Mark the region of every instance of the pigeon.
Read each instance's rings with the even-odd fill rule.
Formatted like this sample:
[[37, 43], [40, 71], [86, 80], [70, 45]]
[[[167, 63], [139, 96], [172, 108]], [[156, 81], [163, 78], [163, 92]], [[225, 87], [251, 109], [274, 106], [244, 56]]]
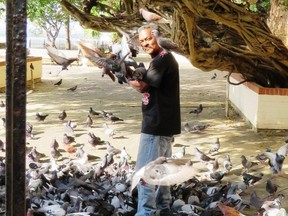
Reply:
[[64, 132], [63, 139], [63, 143], [66, 144], [70, 144], [74, 142], [75, 142], [75, 138], [71, 136], [69, 136], [65, 133]]
[[65, 55], [55, 48], [51, 46], [47, 45], [45, 46], [48, 52], [48, 54], [57, 64], [62, 66], [62, 70], [57, 74], [58, 76], [60, 72], [64, 70], [68, 70], [68, 66], [75, 61], [78, 61], [78, 57], [66, 57]]
[[171, 23], [171, 21], [166, 19], [161, 16], [160, 16], [157, 14], [149, 11], [143, 8], [141, 8], [140, 7], [139, 12], [142, 16], [147, 22], [158, 23]]
[[280, 174], [282, 170], [283, 163], [285, 159], [285, 156], [284, 156], [280, 154], [280, 155], [276, 152], [277, 153], [269, 152], [264, 152], [264, 156], [265, 155], [267, 156], [269, 160], [268, 163], [273, 174]]
[[223, 161], [223, 167], [227, 172], [231, 172], [230, 171], [232, 168], [232, 163], [229, 155], [227, 155], [225, 159]]
[[263, 213], [263, 215], [272, 216], [276, 216], [280, 215], [278, 216], [283, 215], [284, 216], [288, 214], [284, 208], [281, 208], [281, 201], [286, 197], [282, 194], [279, 194], [277, 198], [276, 197], [273, 201], [265, 200], [261, 207], [262, 209], [266, 209], [265, 210]]
[[245, 184], [249, 186], [249, 185], [253, 185], [257, 182], [261, 180], [263, 176], [263, 173], [257, 174], [252, 175], [247, 173], [242, 173], [243, 180]]
[[37, 112], [36, 115], [35, 119], [38, 121], [44, 121], [49, 114], [43, 115], [42, 115]]
[[86, 127], [92, 127], [93, 121], [93, 120], [90, 115], [91, 114], [88, 114], [85, 122]]
[[[212, 173], [217, 171], [219, 167], [219, 163], [217, 158], [214, 158], [216, 159], [212, 162], [207, 162], [206, 167], [207, 165], [207, 167], [211, 174]], [[226, 168], [225, 170], [224, 168], [225, 172], [227, 172]]]
[[34, 70], [34, 66], [32, 62], [30, 65], [30, 69], [33, 70]]
[[69, 91], [74, 92], [77, 88], [79, 86], [76, 85], [72, 87], [67, 89], [67, 91]]
[[282, 155], [286, 157], [288, 154], [288, 143], [285, 143], [285, 144], [278, 148], [277, 153], [280, 155]]
[[154, 28], [151, 32], [151, 34], [155, 36], [157, 40], [157, 42], [160, 48], [164, 49], [163, 50], [160, 54], [160, 56], [163, 56], [169, 52], [175, 52], [183, 55], [183, 51], [179, 48], [177, 44], [166, 38], [161, 37], [159, 31], [155, 29]]
[[216, 79], [217, 75], [215, 72], [214, 74], [211, 78], [211, 80], [214, 79]]
[[93, 116], [98, 115], [101, 113], [97, 112], [94, 110], [93, 109], [91, 106], [89, 109], [89, 114]]
[[143, 63], [139, 63], [138, 68], [137, 66], [133, 72], [132, 71], [131, 78], [133, 80], [142, 80], [144, 75], [147, 71]]
[[125, 146], [123, 146], [123, 147], [120, 154], [120, 160], [122, 161], [127, 160], [127, 161], [131, 159], [131, 155], [127, 152]]
[[0, 105], [1, 108], [4, 108], [6, 106], [4, 102], [1, 100]]
[[192, 126], [192, 131], [199, 132], [203, 131], [209, 127], [211, 125], [207, 124], [197, 124], [199, 123], [195, 124]]
[[58, 115], [58, 119], [62, 121], [67, 117], [67, 114], [65, 110], [64, 110]]
[[216, 160], [212, 158], [211, 158], [208, 156], [203, 152], [196, 147], [195, 148], [195, 155], [197, 159], [203, 162], [207, 162], [212, 160]]
[[181, 146], [183, 147], [179, 150], [181, 151], [175, 152], [177, 153], [172, 154], [172, 158], [175, 159], [180, 159], [184, 157], [185, 155], [185, 150], [186, 146]]
[[270, 194], [269, 195], [275, 196], [274, 195], [276, 192], [278, 188], [279, 187], [270, 180], [272, 179], [268, 179], [266, 183], [266, 188], [265, 186], [266, 191]]
[[95, 135], [93, 132], [89, 132], [88, 135], [88, 142], [92, 147], [96, 147], [98, 145], [103, 144], [103, 141], [101, 141], [101, 138], [96, 136]]
[[169, 186], [186, 181], [194, 177], [197, 173], [195, 168], [191, 165], [191, 161], [186, 159], [174, 159], [163, 157], [158, 157], [156, 160], [152, 161], [146, 165], [136, 172], [133, 176], [130, 190], [132, 191], [141, 179], [145, 182], [152, 185]]
[[197, 114], [197, 116], [203, 111], [203, 107], [201, 103], [197, 108], [189, 112], [190, 115], [192, 113]]
[[241, 157], [241, 163], [244, 169], [247, 171], [252, 167], [258, 165], [258, 163], [248, 160], [247, 159], [244, 155], [241, 155], [240, 159]]
[[5, 150], [5, 146], [4, 142], [0, 139], [0, 151], [4, 152]]
[[116, 155], [121, 153], [121, 150], [117, 148], [112, 145], [111, 144], [108, 140], [106, 143], [105, 141], [106, 145], [107, 151], [109, 154]]
[[189, 123], [185, 123], [183, 127], [184, 131], [187, 132], [191, 132], [192, 130], [191, 124], [190, 126]]
[[53, 148], [58, 149], [59, 148], [59, 144], [56, 139], [55, 137], [54, 140], [53, 138], [50, 144], [50, 148]]
[[72, 121], [70, 120], [69, 119], [65, 125], [65, 132], [70, 135], [74, 135], [74, 128], [76, 128], [72, 125]]
[[51, 146], [50, 150], [50, 154], [52, 158], [57, 159], [61, 157], [62, 155], [60, 151], [55, 147], [53, 147]]
[[210, 150], [209, 151], [210, 154], [214, 152], [218, 152], [220, 148], [220, 143], [219, 138], [216, 138], [216, 139], [215, 143], [213, 143]]
[[124, 120], [116, 116], [112, 115], [108, 113], [106, 115], [107, 120], [108, 119], [112, 121], [110, 122], [114, 122], [112, 123], [119, 121], [124, 121]]
[[5, 129], [6, 127], [6, 118], [2, 117], [1, 120], [2, 118], [2, 124]]
[[62, 84], [62, 80], [61, 78], [58, 82], [54, 83], [55, 86], [60, 86]]
[[104, 134], [109, 137], [112, 137], [112, 139], [115, 134], [116, 136], [116, 133], [114, 129], [109, 128], [107, 124], [105, 123], [103, 124], [104, 130]]
[[264, 202], [257, 194], [255, 190], [253, 190], [250, 196], [250, 205], [254, 206], [258, 212], [259, 209], [260, 210]]
[[33, 129], [33, 125], [31, 123], [27, 122], [26, 123], [26, 137], [28, 137], [33, 138], [34, 136], [32, 133]]
[[215, 172], [210, 173], [210, 178], [213, 180], [217, 180], [215, 181], [221, 182], [221, 181], [225, 175], [226, 173], [226, 171], [224, 170], [220, 170]]

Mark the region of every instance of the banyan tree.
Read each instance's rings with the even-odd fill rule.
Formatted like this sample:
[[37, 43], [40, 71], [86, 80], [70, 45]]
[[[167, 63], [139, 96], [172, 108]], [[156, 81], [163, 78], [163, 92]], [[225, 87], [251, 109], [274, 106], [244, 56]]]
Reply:
[[[128, 33], [132, 30], [146, 23], [139, 11], [140, 8], [144, 8], [161, 16], [171, 22], [158, 24], [162, 34], [168, 37], [179, 45], [192, 65], [204, 71], [210, 71], [215, 69], [232, 73], [241, 73], [245, 81], [255, 82], [263, 87], [280, 88], [288, 88], [288, 50], [281, 40], [272, 33], [267, 24], [267, 13], [261, 7], [260, 0], [256, 2], [250, 2], [223, 0], [123, 0], [112, 1], [83, 0], [81, 4], [75, 5], [66, 0], [61, 0], [62, 5], [73, 17], [77, 19], [84, 28], [88, 28], [100, 31], [110, 32], [117, 31], [119, 28]], [[258, 8], [257, 13], [251, 10], [252, 6]]]

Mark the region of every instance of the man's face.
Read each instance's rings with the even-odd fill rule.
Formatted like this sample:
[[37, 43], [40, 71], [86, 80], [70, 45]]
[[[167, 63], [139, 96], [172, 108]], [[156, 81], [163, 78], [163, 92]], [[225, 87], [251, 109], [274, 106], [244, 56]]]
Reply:
[[156, 37], [151, 34], [152, 29], [150, 28], [146, 28], [148, 29], [144, 29], [140, 32], [139, 33], [139, 41], [142, 48], [147, 54], [154, 55], [159, 53], [160, 49], [159, 44], [158, 46]]

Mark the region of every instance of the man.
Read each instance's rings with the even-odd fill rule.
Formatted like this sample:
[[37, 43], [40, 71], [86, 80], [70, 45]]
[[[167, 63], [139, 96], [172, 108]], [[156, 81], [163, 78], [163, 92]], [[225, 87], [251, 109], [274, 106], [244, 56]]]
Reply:
[[[162, 50], [157, 43], [156, 37], [151, 34], [151, 32], [155, 26], [147, 25], [138, 29], [140, 44], [144, 51], [149, 54], [152, 58], [150, 65], [143, 77], [142, 81], [136, 80], [129, 80], [129, 84], [134, 88], [143, 94], [142, 105], [143, 119], [140, 140], [136, 165], [136, 171], [160, 156], [171, 157], [172, 153], [172, 148], [173, 136], [181, 132], [180, 110], [179, 87], [179, 68], [177, 62], [171, 53], [167, 53], [163, 54]], [[136, 216], [154, 215], [160, 211], [160, 215], [167, 215], [167, 211], [169, 211], [171, 202], [170, 187], [166, 187], [162, 186], [158, 187], [155, 194], [156, 187], [142, 181], [137, 185], [138, 193], [138, 206]]]

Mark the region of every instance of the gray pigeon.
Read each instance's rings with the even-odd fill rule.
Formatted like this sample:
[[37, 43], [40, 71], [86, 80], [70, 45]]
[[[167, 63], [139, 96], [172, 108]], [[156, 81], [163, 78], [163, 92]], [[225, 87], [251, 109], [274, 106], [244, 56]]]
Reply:
[[274, 183], [270, 180], [272, 179], [268, 179], [266, 183], [266, 189], [265, 187], [266, 191], [270, 194], [269, 195], [275, 196], [274, 195], [276, 192], [278, 188], [278, 186]]
[[4, 152], [5, 151], [5, 147], [4, 149], [5, 146], [4, 143], [0, 138], [0, 151]]
[[257, 210], [261, 209], [261, 205], [262, 206], [264, 202], [257, 194], [255, 190], [253, 190], [250, 196], [250, 205], [254, 206], [256, 209]]
[[212, 158], [211, 158], [208, 156], [203, 152], [196, 147], [195, 148], [195, 155], [197, 159], [203, 162], [207, 162], [212, 160], [216, 160]]
[[93, 120], [90, 115], [91, 114], [88, 114], [86, 120], [85, 125], [88, 127], [92, 127], [93, 121]]
[[258, 165], [258, 163], [248, 160], [244, 155], [241, 155], [240, 159], [241, 157], [241, 163], [244, 169], [246, 169], [246, 171], [247, 171], [254, 166]]
[[209, 153], [218, 152], [220, 148], [220, 142], [218, 137], [215, 142], [216, 143], [213, 143], [210, 150], [209, 149]]
[[151, 34], [155, 36], [157, 40], [158, 45], [163, 49], [162, 54], [159, 54], [163, 56], [169, 52], [175, 52], [179, 54], [184, 54], [182, 50], [179, 48], [177, 44], [166, 38], [161, 37], [159, 31], [155, 29], [154, 28], [151, 32]]
[[67, 114], [65, 110], [64, 110], [58, 115], [58, 119], [62, 121], [67, 117]]
[[232, 163], [229, 155], [227, 155], [225, 159], [223, 161], [223, 168], [228, 172], [232, 169], [233, 165], [232, 167]]
[[264, 156], [265, 155], [268, 157], [269, 161], [268, 163], [273, 174], [280, 174], [282, 170], [283, 163], [285, 159], [285, 157], [284, 156], [280, 154], [280, 155], [276, 152], [277, 153], [268, 152], [264, 152]]

